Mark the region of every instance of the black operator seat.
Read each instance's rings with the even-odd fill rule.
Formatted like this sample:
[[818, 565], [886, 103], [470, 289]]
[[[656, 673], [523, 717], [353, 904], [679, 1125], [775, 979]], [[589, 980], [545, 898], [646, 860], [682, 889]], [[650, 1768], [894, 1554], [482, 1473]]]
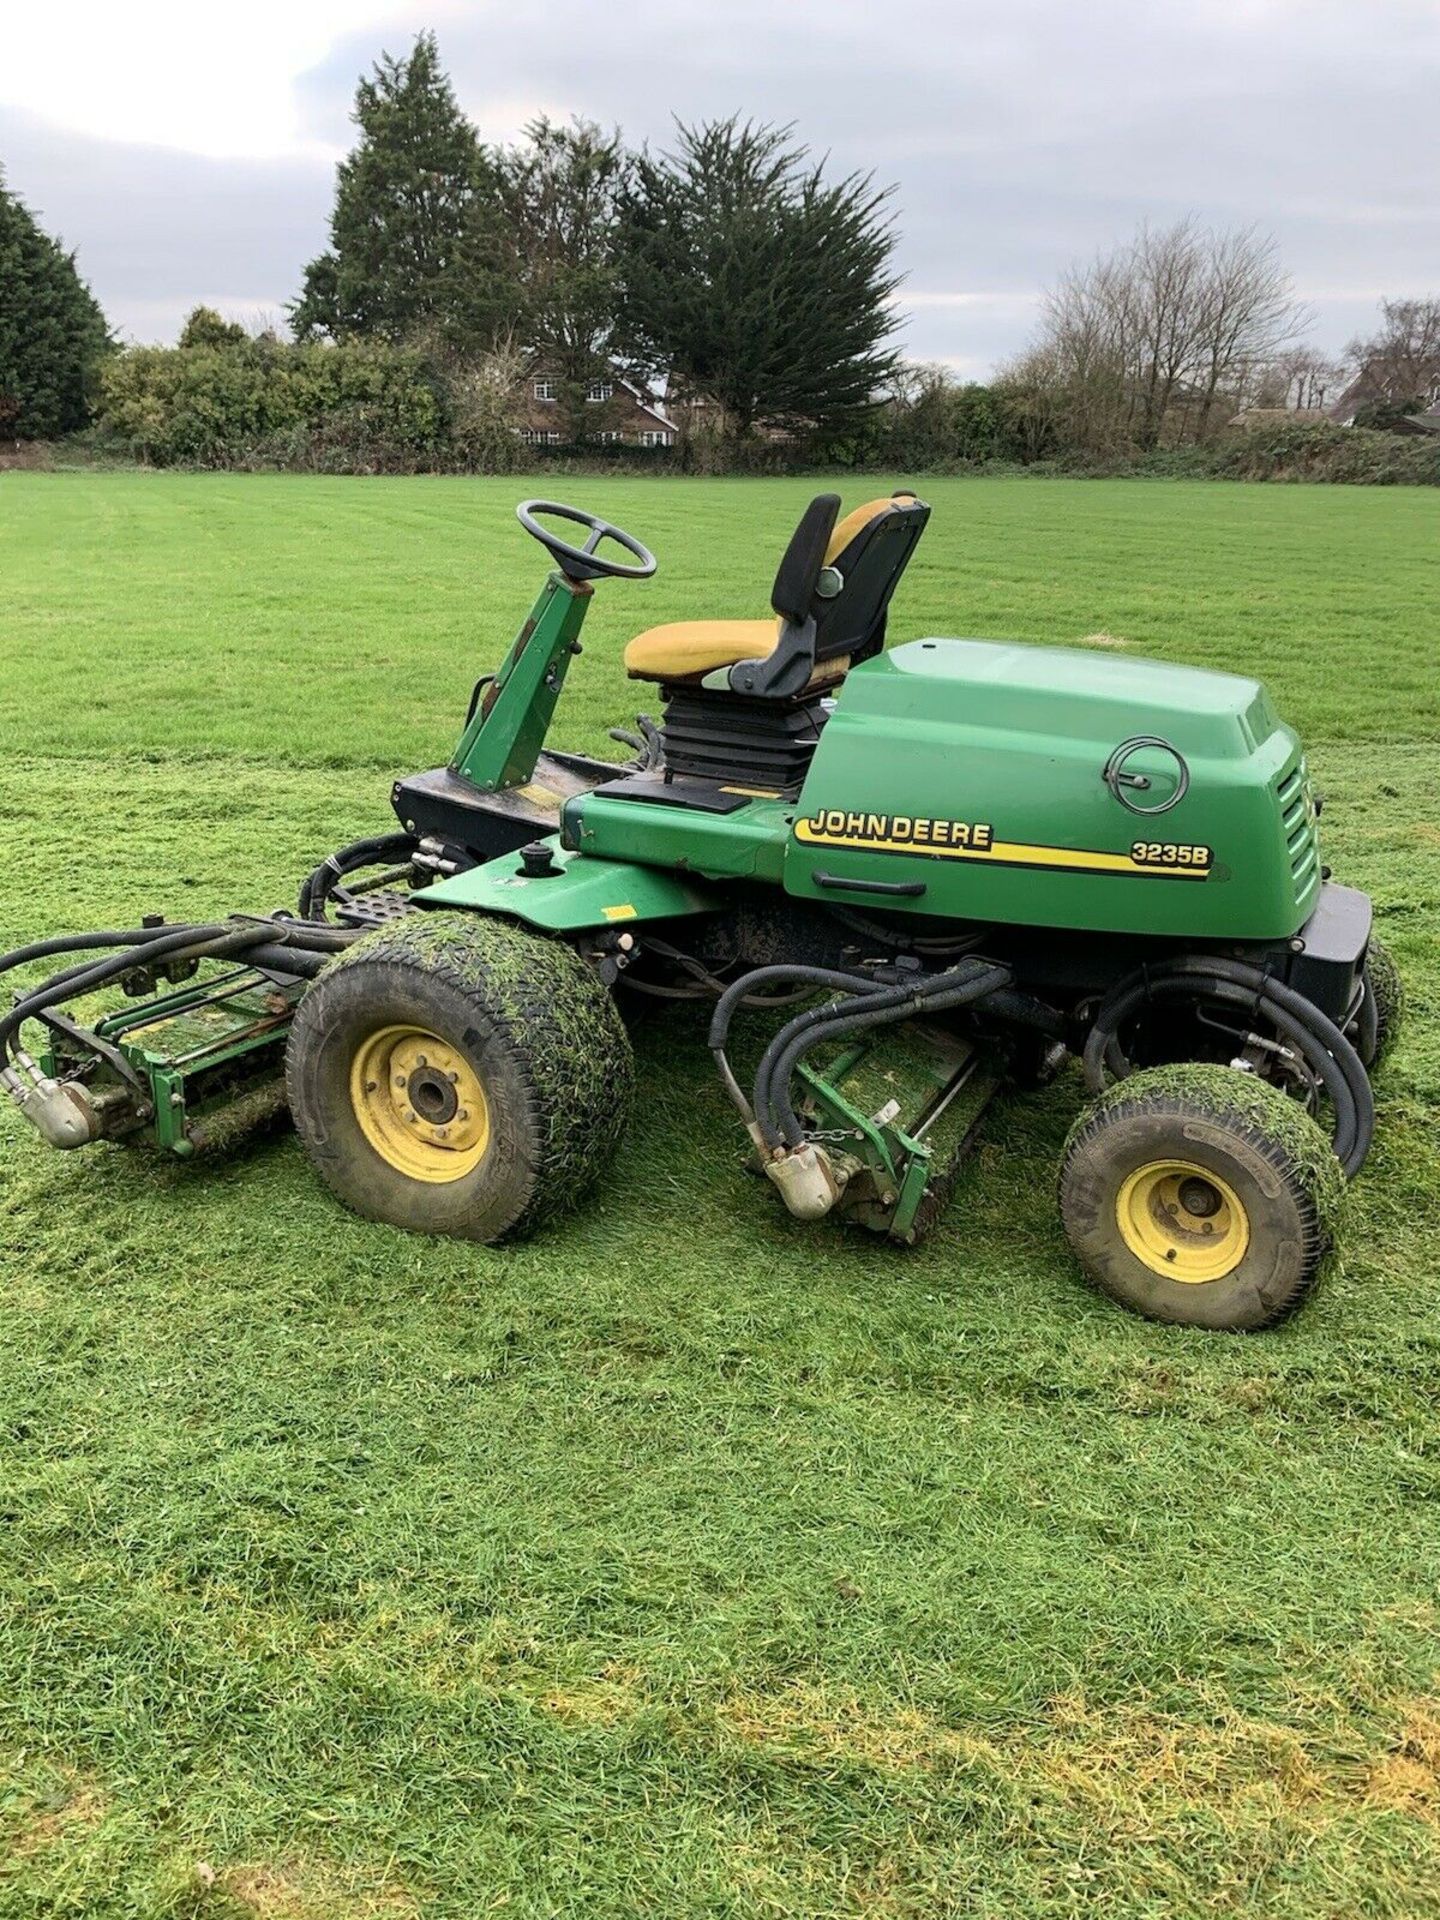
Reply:
[[754, 620], [695, 620], [658, 626], [636, 636], [624, 650], [629, 677], [659, 682], [668, 688], [699, 687], [753, 699], [791, 700], [807, 697], [842, 680], [849, 667], [881, 651], [890, 599], [929, 518], [930, 508], [911, 493], [904, 492], [861, 505], [841, 520], [839, 495], [820, 495], [807, 507], [783, 557], [772, 594], [773, 617]]

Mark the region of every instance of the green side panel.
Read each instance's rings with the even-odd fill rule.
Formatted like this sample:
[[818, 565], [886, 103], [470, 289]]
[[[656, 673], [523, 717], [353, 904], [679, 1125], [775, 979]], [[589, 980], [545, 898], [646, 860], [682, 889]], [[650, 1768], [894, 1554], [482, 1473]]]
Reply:
[[795, 816], [795, 805], [772, 799], [756, 799], [728, 814], [707, 813], [695, 808], [623, 800], [592, 793], [576, 796], [564, 805], [561, 837], [565, 845], [591, 855], [686, 871], [714, 880], [739, 879], [778, 882], [782, 879], [786, 847]]
[[593, 858], [566, 851], [553, 838], [545, 843], [552, 847], [559, 872], [543, 879], [525, 876], [519, 853], [508, 854], [413, 894], [414, 905], [428, 910], [451, 909], [504, 915], [545, 931], [567, 932], [709, 912], [724, 904], [714, 890], [656, 868], [608, 858]]
[[[1274, 939], [1292, 935], [1312, 911], [1321, 885], [1314, 803], [1297, 736], [1278, 720], [1261, 685], [1243, 677], [1082, 650], [940, 639], [910, 642], [859, 666], [847, 678], [806, 777], [785, 852], [783, 884], [791, 895], [974, 920], [1211, 939]], [[1158, 735], [1184, 755], [1189, 789], [1169, 810], [1147, 817], [1128, 810], [1101, 779], [1109, 757], [1125, 740]], [[1147, 807], [1172, 798], [1180, 783], [1177, 761], [1164, 750], [1141, 748], [1127, 758], [1126, 770], [1149, 783], [1131, 796]]]

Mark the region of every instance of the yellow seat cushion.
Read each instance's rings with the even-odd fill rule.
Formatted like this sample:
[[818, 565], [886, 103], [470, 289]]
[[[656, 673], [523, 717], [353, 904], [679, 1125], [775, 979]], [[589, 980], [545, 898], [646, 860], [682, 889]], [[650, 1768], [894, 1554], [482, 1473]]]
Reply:
[[630, 677], [663, 680], [687, 679], [733, 665], [742, 660], [768, 657], [778, 642], [779, 622], [774, 615], [758, 620], [702, 620], [671, 623], [651, 628], [632, 639], [625, 648], [624, 663]]
[[[778, 642], [780, 623], [774, 615], [760, 620], [704, 620], [670, 623], [647, 630], [630, 641], [624, 652], [625, 668], [631, 677], [664, 681], [694, 679], [744, 660], [769, 657]], [[838, 522], [827, 545], [826, 564], [833, 564], [870, 523], [897, 507], [897, 501], [889, 497], [871, 501], [857, 508]], [[826, 661], [816, 672], [811, 685], [841, 677], [850, 663], [848, 658]]]

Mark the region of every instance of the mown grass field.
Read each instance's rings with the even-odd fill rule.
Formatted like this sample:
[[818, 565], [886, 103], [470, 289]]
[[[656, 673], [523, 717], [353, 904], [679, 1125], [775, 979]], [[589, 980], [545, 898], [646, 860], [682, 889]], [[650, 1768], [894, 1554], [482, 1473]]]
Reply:
[[[1133, 1321], [1088, 1292], [1066, 1254], [1051, 1196], [1056, 1154], [1079, 1097], [1073, 1079], [999, 1113], [944, 1225], [912, 1256], [793, 1223], [751, 1183], [696, 1025], [677, 1015], [642, 1032], [639, 1118], [597, 1202], [528, 1246], [502, 1253], [400, 1237], [337, 1211], [284, 1133], [215, 1166], [176, 1166], [109, 1149], [61, 1159], [6, 1121], [0, 1133], [0, 1915], [291, 1920], [472, 1916], [1224, 1916], [1399, 1920], [1440, 1913], [1440, 1038], [1440, 693], [1435, 670], [1440, 501], [1432, 492], [961, 480], [929, 487], [937, 514], [898, 602], [894, 631], [1091, 639], [1262, 674], [1307, 739], [1326, 801], [1326, 858], [1370, 893], [1411, 988], [1410, 1027], [1380, 1086], [1380, 1136], [1325, 1286], [1293, 1324], [1249, 1340], [1208, 1337]], [[114, 475], [0, 476], [0, 945], [61, 928], [277, 905], [330, 846], [385, 823], [388, 778], [448, 752], [474, 675], [497, 660], [542, 571], [509, 511], [525, 483]], [[805, 483], [559, 482], [653, 544], [663, 570], [647, 587], [603, 586], [559, 717], [559, 743], [596, 748], [637, 703], [617, 658], [628, 633], [665, 617], [758, 611]]]

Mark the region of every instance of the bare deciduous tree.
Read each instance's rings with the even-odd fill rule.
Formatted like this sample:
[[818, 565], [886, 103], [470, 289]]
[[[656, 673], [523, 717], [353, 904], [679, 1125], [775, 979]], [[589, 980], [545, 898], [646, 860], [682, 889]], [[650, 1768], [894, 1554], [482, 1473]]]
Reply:
[[1308, 346], [1298, 346], [1278, 355], [1257, 369], [1249, 400], [1253, 406], [1300, 411], [1319, 411], [1337, 398], [1350, 374], [1347, 364]]
[[1127, 246], [1067, 273], [1046, 298], [1040, 337], [1008, 373], [1027, 389], [1053, 388], [1068, 438], [1098, 449], [1135, 445], [1149, 450], [1166, 441], [1202, 438], [1248, 397], [1262, 371], [1305, 323], [1273, 240], [1251, 229], [1213, 232], [1188, 216], [1166, 229], [1143, 228]]
[[1364, 381], [1366, 401], [1400, 404], [1413, 401], [1424, 405], [1440, 397], [1440, 295], [1421, 298], [1389, 299], [1381, 301], [1382, 325], [1373, 336], [1354, 339], [1346, 350], [1359, 378]]

